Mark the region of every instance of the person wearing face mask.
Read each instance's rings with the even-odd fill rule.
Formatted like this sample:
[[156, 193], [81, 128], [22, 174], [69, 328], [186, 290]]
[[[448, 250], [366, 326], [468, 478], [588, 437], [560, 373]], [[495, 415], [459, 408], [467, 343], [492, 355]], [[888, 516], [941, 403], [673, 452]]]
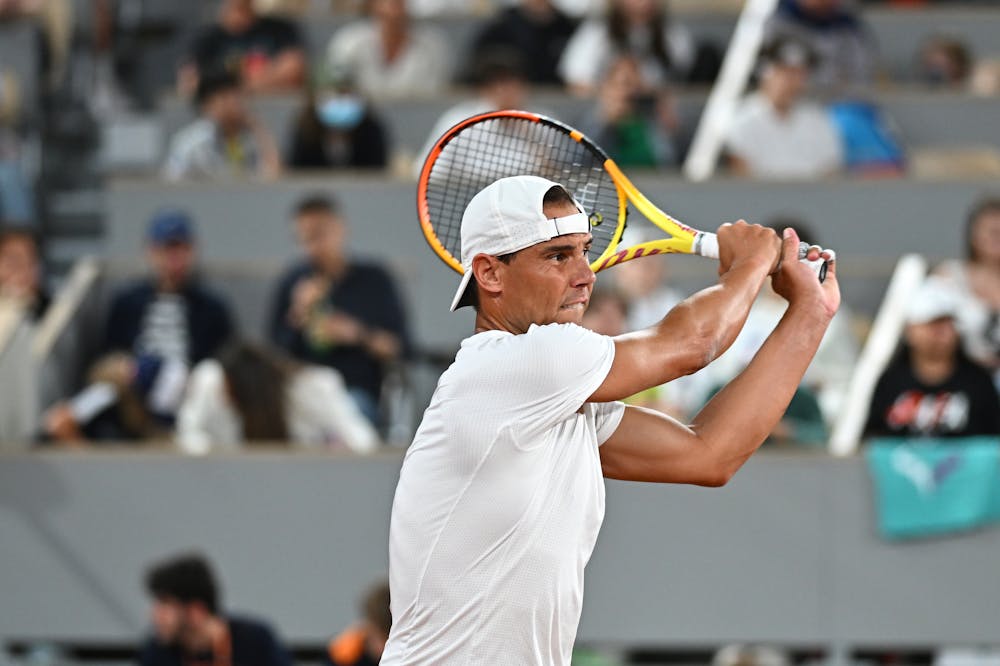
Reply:
[[347, 73], [334, 73], [327, 85], [309, 89], [304, 104], [295, 120], [287, 163], [293, 169], [367, 168], [379, 169], [386, 167], [388, 156], [388, 143], [385, 129], [373, 106], [359, 93]]

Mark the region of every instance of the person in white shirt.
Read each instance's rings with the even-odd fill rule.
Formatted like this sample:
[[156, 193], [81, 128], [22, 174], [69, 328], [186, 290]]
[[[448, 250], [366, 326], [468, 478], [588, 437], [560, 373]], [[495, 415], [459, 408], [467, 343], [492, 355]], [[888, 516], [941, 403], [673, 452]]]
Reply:
[[360, 92], [370, 99], [381, 100], [434, 95], [442, 90], [451, 78], [452, 67], [447, 37], [435, 30], [412, 24], [408, 14], [405, 0], [368, 0], [366, 7], [370, 18], [344, 26], [333, 35], [327, 49], [327, 64], [331, 71], [348, 71], [355, 81]]
[[606, 14], [602, 17], [588, 19], [579, 26], [564, 50], [557, 70], [567, 87], [574, 93], [589, 96], [596, 92], [607, 69], [618, 56], [629, 54], [638, 59], [644, 86], [652, 90], [670, 83], [685, 81], [695, 59], [695, 42], [689, 31], [683, 26], [669, 19], [661, 3], [650, 0], [612, 0]]
[[339, 373], [331, 368], [297, 363], [259, 345], [240, 342], [231, 344], [215, 359], [205, 359], [192, 369], [177, 416], [176, 439], [181, 449], [190, 454], [238, 450], [245, 445], [288, 442], [295, 448], [320, 451], [347, 450], [360, 453], [374, 452], [379, 442], [375, 430], [351, 398]]
[[[811, 269], [797, 261], [799, 241], [793, 229], [785, 230], [783, 243], [772, 230], [741, 222], [720, 227], [720, 283], [687, 299], [651, 328], [613, 338], [580, 327], [596, 279], [587, 255], [591, 240], [589, 216], [561, 185], [531, 175], [500, 179], [479, 192], [466, 207], [461, 227], [464, 275], [451, 307], [476, 307], [475, 334], [464, 340], [453, 364], [442, 376], [403, 463], [393, 504], [389, 539], [392, 627], [381, 666], [439, 664], [569, 664], [582, 606], [584, 572], [604, 516], [604, 478], [722, 486], [759, 446], [783, 413], [840, 301], [834, 268], [821, 286]], [[788, 311], [752, 363], [686, 426], [657, 412], [622, 404], [619, 400], [702, 367], [733, 341], [768, 274], [789, 303]], [[809, 259], [832, 256], [812, 247]]]
[[807, 44], [793, 37], [781, 36], [765, 46], [761, 53], [762, 65], [759, 89], [746, 98], [736, 112], [725, 142], [731, 170], [736, 174], [764, 179], [815, 179], [842, 171], [844, 164], [844, 149], [837, 129], [829, 115], [817, 104], [803, 99], [811, 68], [815, 65], [816, 56]]

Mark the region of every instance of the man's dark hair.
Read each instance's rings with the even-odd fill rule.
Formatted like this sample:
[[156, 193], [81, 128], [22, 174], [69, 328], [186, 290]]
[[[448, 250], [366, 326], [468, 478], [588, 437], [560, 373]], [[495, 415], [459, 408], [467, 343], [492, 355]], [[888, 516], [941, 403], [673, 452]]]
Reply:
[[390, 589], [388, 581], [382, 581], [372, 586], [361, 600], [361, 609], [364, 619], [386, 636], [389, 635], [392, 622], [390, 607]]
[[526, 69], [523, 57], [518, 51], [503, 47], [495, 47], [489, 49], [477, 56], [472, 67], [471, 79], [474, 85], [485, 87], [502, 81], [513, 80], [526, 80]]
[[196, 90], [194, 99], [196, 108], [202, 108], [207, 101], [219, 93], [241, 89], [241, 81], [238, 75], [228, 71], [222, 70], [205, 72], [199, 79]]
[[219, 603], [219, 594], [215, 579], [210, 566], [205, 558], [197, 554], [189, 554], [175, 557], [157, 564], [150, 568], [146, 574], [146, 586], [148, 591], [154, 598], [174, 600], [184, 603], [201, 602], [212, 615], [218, 613]]
[[309, 195], [300, 200], [294, 208], [294, 217], [297, 218], [307, 214], [325, 213], [337, 215], [340, 211], [340, 206], [336, 199], [331, 196], [317, 193]]
[[1000, 214], [1000, 196], [988, 196], [977, 201], [970, 210], [967, 216], [966, 223], [966, 248], [967, 258], [974, 262], [978, 259], [976, 248], [974, 245], [973, 238], [974, 228], [982, 216], [991, 213], [995, 213]]

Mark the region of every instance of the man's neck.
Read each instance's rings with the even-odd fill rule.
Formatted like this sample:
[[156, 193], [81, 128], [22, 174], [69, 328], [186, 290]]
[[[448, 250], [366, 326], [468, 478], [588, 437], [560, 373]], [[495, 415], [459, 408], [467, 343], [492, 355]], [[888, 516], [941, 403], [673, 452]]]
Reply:
[[924, 384], [931, 386], [939, 385], [948, 379], [953, 373], [956, 367], [956, 363], [953, 357], [919, 357], [915, 355], [912, 360], [912, 367], [915, 377]]

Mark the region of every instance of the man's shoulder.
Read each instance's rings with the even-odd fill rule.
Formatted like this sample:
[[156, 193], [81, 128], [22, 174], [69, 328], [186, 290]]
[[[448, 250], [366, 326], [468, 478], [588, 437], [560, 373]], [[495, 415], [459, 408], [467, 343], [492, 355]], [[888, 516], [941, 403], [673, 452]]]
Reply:
[[180, 666], [182, 662], [181, 656], [179, 650], [174, 646], [168, 645], [159, 641], [154, 635], [151, 634], [146, 636], [140, 648], [139, 657], [139, 665], [144, 666]]

